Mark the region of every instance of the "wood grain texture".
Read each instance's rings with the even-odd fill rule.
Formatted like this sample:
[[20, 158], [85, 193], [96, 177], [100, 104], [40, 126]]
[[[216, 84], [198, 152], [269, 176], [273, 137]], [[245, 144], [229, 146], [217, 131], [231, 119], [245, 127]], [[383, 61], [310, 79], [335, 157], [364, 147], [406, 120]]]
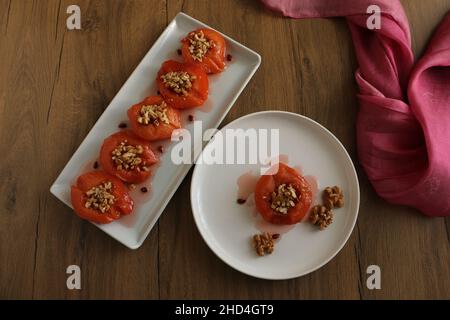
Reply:
[[[355, 145], [355, 120], [358, 107], [353, 73], [357, 67], [349, 33], [342, 19], [289, 20], [266, 11], [257, 1], [224, 0], [220, 1], [142, 0], [76, 0], [82, 11], [82, 31], [66, 31], [66, 7], [75, 2], [67, 0], [0, 0], [0, 180], [0, 298], [43, 299], [215, 298], [311, 299], [330, 298], [363, 299], [450, 298], [450, 219], [428, 219], [412, 209], [387, 204], [375, 195], [362, 170], [358, 168], [361, 185], [361, 207], [357, 226], [345, 247], [330, 263], [314, 273], [295, 280], [273, 282], [251, 278], [228, 267], [209, 250], [196, 229], [191, 212], [189, 196], [190, 174], [184, 181], [142, 247], [136, 251], [130, 251], [89, 224], [80, 220], [65, 206], [49, 194], [49, 187], [115, 94], [168, 23], [181, 10], [218, 29], [260, 53], [264, 62], [223, 123], [252, 112], [271, 109], [288, 110], [308, 116], [326, 126], [341, 140], [357, 164]], [[420, 57], [433, 30], [450, 7], [450, 0], [404, 0], [403, 4], [410, 20], [414, 52]], [[82, 267], [82, 291], [66, 290], [66, 267], [76, 263]], [[382, 289], [370, 291], [366, 287], [366, 268], [373, 263], [382, 268]]]

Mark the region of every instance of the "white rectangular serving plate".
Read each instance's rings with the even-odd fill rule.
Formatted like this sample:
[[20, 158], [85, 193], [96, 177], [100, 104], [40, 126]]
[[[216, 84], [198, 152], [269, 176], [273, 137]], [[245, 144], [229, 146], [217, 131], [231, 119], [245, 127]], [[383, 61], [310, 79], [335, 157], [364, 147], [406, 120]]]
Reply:
[[[202, 27], [210, 27], [181, 12], [170, 23], [122, 87], [98, 120], [51, 187], [50, 192], [71, 208], [70, 188], [80, 174], [90, 170], [86, 169], [97, 159], [101, 145], [104, 139], [118, 130], [118, 124], [125, 121], [127, 117], [126, 112], [130, 106], [141, 101], [147, 96], [156, 94], [157, 90], [155, 81], [157, 73], [162, 63], [169, 59], [181, 60], [177, 53], [177, 49], [181, 48], [181, 41], [189, 32]], [[173, 146], [176, 142], [164, 142], [165, 149], [160, 162], [151, 179], [151, 193], [146, 200], [136, 204], [135, 208], [132, 214], [106, 225], [95, 225], [115, 239], [131, 249], [136, 249], [140, 247], [191, 167], [191, 164], [176, 165], [171, 160], [170, 154]], [[223, 34], [227, 44], [227, 52], [233, 56], [232, 61], [228, 62], [225, 71], [217, 75], [209, 76], [210, 87], [208, 100], [205, 108], [187, 110], [182, 113], [183, 120], [190, 114], [195, 114], [195, 120], [202, 121], [203, 131], [209, 128], [217, 128], [260, 65], [261, 61], [260, 55]], [[194, 127], [192, 123], [183, 121], [193, 137]], [[139, 195], [134, 191], [133, 195]]]

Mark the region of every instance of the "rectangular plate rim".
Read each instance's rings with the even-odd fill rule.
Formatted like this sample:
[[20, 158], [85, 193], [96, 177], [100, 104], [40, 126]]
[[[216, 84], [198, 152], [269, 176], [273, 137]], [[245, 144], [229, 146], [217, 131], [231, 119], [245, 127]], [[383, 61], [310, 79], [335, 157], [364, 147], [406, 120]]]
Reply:
[[[262, 60], [260, 55], [256, 52], [217, 30], [194, 18], [183, 12], [179, 12], [169, 24], [153, 44], [121, 87], [87, 134], [65, 165], [53, 183], [50, 188], [50, 193], [66, 205], [73, 209], [72, 205], [60, 197], [56, 189], [61, 185], [59, 181], [71, 159], [86, 142], [91, 131], [107, 112], [108, 108], [120, 94], [123, 89], [140, 67], [145, 59], [170, 31], [172, 27], [181, 19], [186, 19], [202, 27], [212, 29], [218, 32], [229, 42], [257, 58], [255, 63], [250, 65], [251, 69], [241, 86], [234, 95], [217, 122], [212, 126], [217, 128], [229, 112], [240, 95], [258, 69]], [[135, 250], [141, 247], [168, 204], [179, 187], [184, 180], [189, 171], [194, 164], [185, 164], [183, 170], [178, 176], [173, 188], [170, 189], [168, 196], [159, 204], [158, 208], [155, 212], [154, 219], [148, 219], [149, 221], [145, 224], [144, 231], [139, 231], [138, 239], [132, 243], [123, 241], [114, 234], [106, 230], [100, 229], [105, 233], [114, 239], [130, 249]], [[96, 223], [91, 223], [98, 227]]]

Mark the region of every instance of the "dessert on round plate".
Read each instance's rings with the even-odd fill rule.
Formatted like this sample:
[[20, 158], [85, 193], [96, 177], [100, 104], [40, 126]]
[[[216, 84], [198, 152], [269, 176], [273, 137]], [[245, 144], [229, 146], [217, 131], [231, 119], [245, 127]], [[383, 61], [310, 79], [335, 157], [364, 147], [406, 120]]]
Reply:
[[[270, 151], [273, 142], [266, 141], [267, 149], [256, 150], [249, 140], [243, 147], [247, 152], [258, 152], [258, 163], [208, 164], [197, 164], [192, 177], [191, 190], [191, 202], [194, 219], [200, 233], [209, 247], [226, 263], [244, 273], [264, 279], [290, 279], [309, 273], [324, 265], [340, 251], [348, 239], [356, 223], [359, 203], [359, 189], [357, 175], [350, 157], [343, 146], [334, 135], [318, 123], [298, 114], [279, 111], [266, 111], [244, 116], [231, 122], [221, 129], [222, 133], [234, 130], [277, 130], [279, 145]], [[205, 146], [204, 154], [210, 154], [229, 141], [212, 140]]]
[[307, 181], [299, 172], [285, 164], [281, 162], [275, 165], [277, 172], [273, 174], [262, 175], [258, 181], [255, 188], [255, 202], [257, 210], [266, 221], [275, 224], [294, 224], [300, 222], [308, 212], [312, 202], [312, 192], [310, 184]]
[[[333, 223], [334, 212], [333, 208], [340, 208], [344, 206], [344, 195], [342, 189], [337, 186], [325, 188], [322, 194], [323, 204], [314, 203], [317, 191], [317, 180], [311, 176], [304, 177], [298, 169], [293, 168], [282, 162], [279, 162], [271, 167], [267, 172], [258, 179], [254, 189], [254, 199], [256, 210], [261, 217], [267, 222], [276, 226], [281, 225], [293, 225], [301, 222], [308, 221], [314, 225], [318, 226], [320, 230], [324, 230]], [[253, 235], [253, 246], [257, 254], [260, 256], [273, 253], [274, 249], [275, 241], [280, 238], [280, 234], [271, 232], [265, 230], [260, 234]], [[267, 239], [263, 242], [261, 239]]]

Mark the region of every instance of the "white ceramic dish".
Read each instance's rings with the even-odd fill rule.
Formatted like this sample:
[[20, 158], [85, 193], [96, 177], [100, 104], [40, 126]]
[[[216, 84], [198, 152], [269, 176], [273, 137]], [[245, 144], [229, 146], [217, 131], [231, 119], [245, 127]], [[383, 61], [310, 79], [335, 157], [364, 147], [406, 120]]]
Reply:
[[[312, 175], [317, 178], [320, 192], [324, 187], [338, 185], [344, 190], [345, 207], [335, 211], [335, 220], [325, 231], [319, 231], [317, 227], [307, 222], [298, 224], [288, 232], [282, 235], [272, 254], [262, 257], [258, 257], [251, 245], [251, 236], [260, 231], [256, 221], [261, 217], [253, 215], [251, 206], [237, 204], [237, 179], [247, 171], [259, 172], [260, 165], [241, 164], [237, 165], [217, 165], [197, 164], [194, 170], [191, 186], [191, 201], [194, 218], [201, 235], [210, 248], [225, 262], [239, 271], [255, 277], [273, 280], [295, 278], [316, 270], [332, 259], [342, 248], [351, 234], [357, 219], [359, 204], [359, 186], [356, 172], [348, 153], [336, 137], [321, 125], [301, 115], [278, 111], [269, 111], [247, 115], [232, 122], [220, 130], [231, 129], [280, 129], [280, 154], [289, 155], [289, 164], [293, 166], [301, 165], [304, 175]], [[204, 149], [203, 153], [207, 153], [216, 141], [212, 140]]]
[[[170, 59], [181, 60], [176, 51], [181, 47], [180, 41], [189, 32], [201, 27], [210, 27], [194, 19], [183, 13], [179, 13], [164, 31], [114, 98], [67, 164], [59, 176], [51, 187], [51, 192], [64, 203], [71, 207], [70, 196], [70, 187], [79, 174], [87, 170], [97, 157], [102, 143], [105, 138], [118, 130], [118, 124], [127, 119], [126, 112], [129, 107], [149, 95], [155, 95], [157, 91], [155, 81], [157, 72], [164, 61]], [[151, 195], [142, 200], [135, 208], [133, 214], [110, 224], [97, 226], [102, 230], [131, 249], [136, 249], [141, 245], [147, 236], [192, 165], [175, 165], [170, 158], [170, 151], [175, 143], [167, 144], [161, 162], [152, 179], [152, 186]], [[219, 125], [259, 66], [262, 59], [258, 54], [224, 35], [228, 51], [234, 59], [227, 63], [227, 69], [219, 75], [210, 76], [210, 94], [204, 108], [184, 112], [183, 118], [195, 112], [195, 119], [203, 121], [203, 128], [215, 128]], [[193, 124], [187, 123], [186, 127], [189, 131], [193, 132]]]

